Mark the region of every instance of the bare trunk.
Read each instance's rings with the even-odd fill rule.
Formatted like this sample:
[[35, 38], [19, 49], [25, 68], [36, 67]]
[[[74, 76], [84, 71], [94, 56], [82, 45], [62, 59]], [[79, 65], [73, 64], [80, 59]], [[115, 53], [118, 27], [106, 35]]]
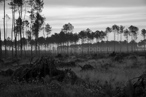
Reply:
[[33, 54], [32, 49], [33, 48], [32, 45], [32, 33], [30, 33], [30, 38], [29, 42], [30, 46], [31, 56], [31, 58]]
[[122, 34], [120, 34], [120, 52], [121, 54], [122, 43], [121, 45], [122, 38]]
[[[33, 22], [31, 17], [31, 19], [30, 29], [31, 31], [30, 38], [30, 42], [31, 42], [32, 38], [32, 24]], [[32, 48], [32, 43], [29, 44], [31, 45], [31, 57], [33, 55]], [[31, 13], [32, 14], [34, 13], [31, 11]], [[31, 5], [31, 9], [32, 10], [32, 6]]]
[[88, 41], [88, 54], [90, 54], [90, 43], [91, 43], [89, 39]]
[[1, 35], [1, 28], [0, 30], [0, 58], [2, 58], [2, 46]]
[[[133, 53], [133, 43], [131, 43], [131, 49]], [[131, 35], [131, 37], [132, 42], [133, 40]]]
[[17, 35], [15, 35], [15, 57], [17, 57]]
[[127, 38], [127, 52], [129, 52], [128, 47], [128, 35]]
[[4, 18], [3, 22], [4, 26], [4, 38], [5, 50], [5, 59], [6, 57], [6, 38], [5, 25], [5, 0], [4, 1]]
[[[24, 13], [24, 17], [23, 20], [25, 20], [25, 16], [26, 16], [26, 3], [25, 3], [25, 13]], [[26, 47], [25, 47], [25, 43], [24, 43], [24, 52], [25, 52], [25, 56], [26, 56]], [[24, 36], [25, 28], [23, 27], [23, 39], [25, 35]], [[28, 30], [26, 29], [26, 31]], [[23, 9], [23, 8], [22, 8]], [[21, 10], [22, 11], [22, 10]], [[24, 26], [24, 25], [23, 26]]]
[[67, 53], [69, 56], [69, 42], [67, 42]]
[[46, 42], [44, 46], [45, 54], [44, 55], [48, 54], [47, 53], [47, 44]]
[[83, 53], [83, 42], [84, 40], [82, 38], [81, 48], [82, 46], [82, 55]]
[[[20, 29], [19, 27], [20, 31], [20, 44], [21, 56], [22, 58], [22, 24], [20, 24]], [[22, 5], [19, 13], [19, 17], [21, 18], [22, 21]], [[20, 22], [22, 22], [21, 20]]]
[[35, 43], [35, 49], [37, 55], [37, 38], [36, 36]]
[[[144, 44], [144, 51], [146, 51], [146, 41]], [[144, 39], [145, 41], [145, 36]]]
[[115, 31], [114, 33], [114, 53], [115, 51]]
[[109, 52], [108, 49], [109, 48], [108, 43], [108, 36], [107, 38], [107, 44], [106, 42], [107, 46], [107, 54]]
[[32, 44], [30, 44], [31, 46], [31, 57], [33, 55], [32, 50]]
[[96, 39], [95, 50], [94, 54], [95, 53], [97, 53], [97, 48], [98, 42], [97, 44], [98, 40], [99, 39]]
[[13, 27], [14, 28], [13, 22], [14, 24], [14, 19], [13, 15], [14, 17], [13, 12], [13, 7], [12, 10], [12, 26], [11, 35], [12, 47], [12, 58], [13, 56], [13, 29], [14, 31]]

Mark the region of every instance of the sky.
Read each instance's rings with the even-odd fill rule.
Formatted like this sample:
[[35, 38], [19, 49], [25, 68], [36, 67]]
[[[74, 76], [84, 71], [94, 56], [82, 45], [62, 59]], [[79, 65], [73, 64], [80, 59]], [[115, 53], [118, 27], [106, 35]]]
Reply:
[[[52, 34], [55, 33], [59, 33], [61, 30], [64, 24], [69, 23], [71, 23], [74, 27], [74, 32], [78, 32], [85, 29], [89, 28], [93, 31], [99, 30], [103, 30], [104, 31], [106, 27], [110, 27], [115, 24], [125, 26], [126, 28], [132, 25], [139, 27], [140, 31], [142, 29], [145, 28], [146, 30], [146, 0], [44, 0], [44, 6], [42, 14], [46, 17], [46, 19], [45, 23], [49, 23], [52, 27]], [[3, 31], [3, 24], [2, 20], [3, 16], [3, 11], [2, 4], [0, 4], [0, 27]], [[11, 25], [11, 19], [7, 21], [8, 32], [8, 36], [9, 36]], [[8, 6], [7, 7], [6, 13], [11, 17], [11, 12]], [[139, 30], [139, 36], [138, 41], [142, 39], [141, 35], [140, 37], [140, 32]], [[113, 35], [110, 35], [109, 39], [113, 40]], [[40, 37], [42, 34], [43, 33], [40, 33]]]

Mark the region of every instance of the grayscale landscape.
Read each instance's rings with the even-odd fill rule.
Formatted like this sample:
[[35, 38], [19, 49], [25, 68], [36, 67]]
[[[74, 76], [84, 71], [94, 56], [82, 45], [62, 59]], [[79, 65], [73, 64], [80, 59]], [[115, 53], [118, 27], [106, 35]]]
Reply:
[[0, 0], [0, 97], [146, 97], [146, 0]]

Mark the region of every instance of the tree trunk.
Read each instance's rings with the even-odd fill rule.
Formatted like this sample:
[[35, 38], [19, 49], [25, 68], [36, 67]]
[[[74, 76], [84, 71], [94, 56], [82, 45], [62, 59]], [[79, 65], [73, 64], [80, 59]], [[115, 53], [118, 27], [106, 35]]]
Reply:
[[69, 51], [69, 42], [65, 43], [67, 44], [67, 54], [69, 55], [70, 54]]
[[[132, 53], [134, 51], [133, 44], [134, 43], [131, 43], [131, 47]], [[131, 37], [132, 42], [133, 40], [131, 35]]]
[[45, 43], [45, 56], [47, 52], [47, 43]]
[[[31, 57], [33, 55], [32, 48], [32, 44], [30, 44], [31, 46]], [[30, 39], [30, 41], [31, 41], [31, 40]]]
[[0, 58], [2, 58], [2, 46], [1, 35], [1, 28], [0, 30]]
[[114, 33], [114, 53], [115, 51], [115, 31]]
[[37, 38], [36, 36], [35, 43], [35, 49], [37, 55]]
[[122, 43], [121, 45], [122, 38], [122, 34], [120, 34], [120, 52], [121, 54]]
[[12, 26], [11, 35], [12, 47], [12, 58], [14, 54], [13, 43], [13, 37], [14, 25], [14, 6], [12, 4]]
[[[17, 31], [16, 33], [14, 29], [14, 33], [15, 43], [15, 57], [17, 57]], [[14, 13], [13, 16], [14, 14], [13, 19], [13, 25], [15, 28], [15, 11], [13, 12]], [[15, 6], [14, 5], [14, 10], [15, 10]]]
[[108, 49], [109, 48], [108, 43], [108, 36], [107, 38], [107, 44], [106, 42], [107, 46], [107, 54], [109, 52]]
[[[25, 41], [23, 41], [23, 45], [24, 47], [23, 48], [25, 56], [26, 56], [26, 50], [25, 45]], [[25, 39], [25, 38], [24, 35], [25, 37], [24, 32], [24, 28], [23, 30], [23, 39]]]
[[128, 47], [128, 35], [127, 38], [127, 52], [129, 52]]
[[32, 49], [32, 32], [30, 35], [30, 39], [31, 51], [31, 58], [33, 54]]
[[[146, 50], [146, 41], [144, 44], [144, 53]], [[145, 37], [144, 35], [144, 39], [145, 41]]]
[[90, 54], [90, 44], [91, 44], [90, 40], [88, 40], [88, 54]]
[[82, 38], [81, 48], [82, 46], [82, 55], [83, 53], [83, 42], [84, 40]]
[[17, 57], [17, 35], [15, 35], [15, 57]]
[[4, 23], [4, 38], [5, 50], [5, 59], [6, 57], [6, 38], [5, 25], [5, 0], [4, 1], [4, 18], [3, 23], [4, 21], [3, 25]]
[[[19, 27], [20, 31], [20, 44], [21, 56], [22, 58], [22, 24], [20, 24], [20, 29]], [[19, 13], [19, 17], [21, 18], [22, 21], [22, 7], [21, 5], [21, 9]], [[20, 22], [22, 22], [21, 20]]]

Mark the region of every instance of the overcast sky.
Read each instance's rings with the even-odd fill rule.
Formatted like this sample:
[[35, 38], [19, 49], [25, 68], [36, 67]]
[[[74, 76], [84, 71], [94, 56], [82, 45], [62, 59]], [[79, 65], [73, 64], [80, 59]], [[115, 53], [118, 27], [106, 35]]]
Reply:
[[[123, 25], [127, 27], [131, 25], [134, 25], [140, 28], [140, 31], [142, 28], [146, 28], [146, 0], [44, 0], [44, 6], [43, 13], [42, 13], [46, 18], [46, 23], [49, 23], [52, 27], [52, 33], [59, 32], [62, 28], [62, 27], [65, 23], [69, 23], [73, 24], [74, 28], [74, 32], [78, 32], [87, 28], [89, 28], [94, 31], [97, 30], [105, 30], [105, 28], [109, 26], [110, 27], [115, 24], [119, 25]], [[0, 28], [3, 28], [2, 24], [2, 19], [3, 15], [2, 10], [2, 4], [0, 4]], [[11, 15], [11, 11], [10, 11], [7, 6], [7, 10], [6, 12], [10, 17]], [[10, 28], [11, 21], [12, 20], [9, 20], [8, 25]], [[111, 35], [111, 41], [113, 37]]]
[[45, 0], [46, 5], [55, 6], [53, 5], [60, 6], [71, 6], [76, 7], [74, 6], [78, 7], [76, 6], [81, 7], [124, 7], [139, 6], [145, 6], [146, 2], [146, 0]]

